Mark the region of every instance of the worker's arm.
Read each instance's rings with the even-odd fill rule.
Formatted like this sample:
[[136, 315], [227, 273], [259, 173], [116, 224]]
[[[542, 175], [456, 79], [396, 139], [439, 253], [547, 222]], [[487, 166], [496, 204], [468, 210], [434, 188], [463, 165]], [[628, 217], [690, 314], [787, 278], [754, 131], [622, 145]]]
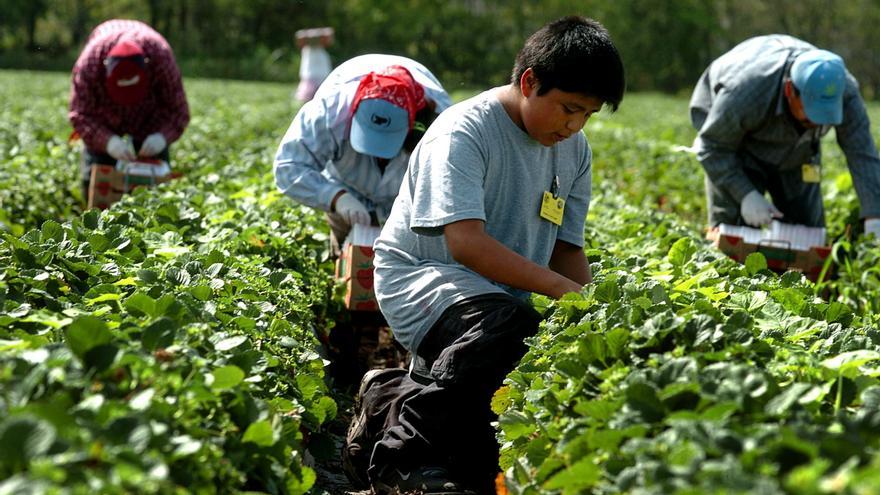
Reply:
[[555, 271], [537, 264], [511, 250], [485, 232], [483, 220], [469, 219], [444, 225], [444, 236], [451, 255], [456, 261], [489, 279], [511, 287], [558, 298], [569, 292], [578, 292], [583, 288], [581, 284]]
[[557, 239], [549, 263], [550, 269], [563, 276], [582, 285], [585, 285], [592, 282], [592, 276], [588, 260], [582, 248], [573, 244], [563, 241]]

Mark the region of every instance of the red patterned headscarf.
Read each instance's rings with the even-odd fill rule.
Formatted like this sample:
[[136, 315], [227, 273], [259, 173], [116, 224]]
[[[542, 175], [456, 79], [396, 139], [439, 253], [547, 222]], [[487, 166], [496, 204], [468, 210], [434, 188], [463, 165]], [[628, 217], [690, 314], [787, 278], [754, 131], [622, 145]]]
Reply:
[[409, 128], [412, 129], [416, 113], [426, 105], [423, 87], [416, 81], [405, 67], [398, 65], [393, 65], [381, 70], [368, 73], [361, 81], [356, 91], [351, 110], [352, 115], [354, 115], [361, 101], [376, 98], [385, 100], [407, 111], [409, 116]]

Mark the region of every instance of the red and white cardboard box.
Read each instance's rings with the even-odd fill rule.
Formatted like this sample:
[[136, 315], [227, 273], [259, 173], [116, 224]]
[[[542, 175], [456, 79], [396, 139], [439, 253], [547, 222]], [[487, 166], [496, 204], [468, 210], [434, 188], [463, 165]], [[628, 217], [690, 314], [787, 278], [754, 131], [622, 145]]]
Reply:
[[346, 291], [344, 298], [345, 307], [351, 310], [360, 311], [379, 311], [373, 287], [373, 262], [374, 254], [372, 243], [378, 235], [381, 228], [355, 225], [342, 247], [342, 251], [336, 263], [336, 278], [344, 282]]
[[831, 245], [814, 246], [804, 249], [797, 249], [792, 247], [791, 242], [783, 239], [745, 240], [744, 236], [727, 233], [722, 234], [718, 227], [707, 231], [707, 239], [713, 241], [714, 245], [731, 258], [743, 264], [748, 255], [754, 252], [759, 252], [763, 254], [767, 262], [768, 268], [777, 272], [792, 271], [802, 272], [810, 281], [817, 281], [831, 252]]
[[141, 186], [150, 186], [165, 182], [172, 178], [167, 162], [155, 160], [138, 162], [119, 162], [116, 166], [110, 165], [96, 165], [91, 167], [90, 187], [88, 193], [87, 207], [105, 209], [120, 200], [124, 194], [131, 192], [135, 188]]

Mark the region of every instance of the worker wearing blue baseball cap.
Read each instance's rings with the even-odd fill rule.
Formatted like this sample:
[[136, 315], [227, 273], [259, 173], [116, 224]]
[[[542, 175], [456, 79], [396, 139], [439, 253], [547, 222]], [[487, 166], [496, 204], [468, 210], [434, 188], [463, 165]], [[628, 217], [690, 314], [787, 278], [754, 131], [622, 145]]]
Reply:
[[411, 152], [431, 121], [451, 104], [451, 99], [437, 78], [421, 63], [405, 57], [383, 54], [366, 54], [350, 59], [333, 70], [321, 84], [310, 101], [304, 104], [293, 119], [276, 152], [273, 169], [278, 189], [296, 202], [323, 211], [330, 227], [330, 246], [335, 256], [354, 224], [383, 223], [398, 193]]
[[870, 123], [855, 78], [847, 72], [843, 59], [835, 53], [817, 48], [801, 40], [785, 35], [770, 35], [752, 38], [741, 43], [717, 59], [706, 69], [694, 90], [690, 103], [690, 119], [698, 132], [694, 148], [706, 174], [709, 225], [722, 224], [762, 226], [774, 219], [821, 228], [825, 223], [821, 186], [820, 139], [833, 127], [848, 164], [860, 202], [865, 233], [880, 237], [880, 159], [870, 131]]

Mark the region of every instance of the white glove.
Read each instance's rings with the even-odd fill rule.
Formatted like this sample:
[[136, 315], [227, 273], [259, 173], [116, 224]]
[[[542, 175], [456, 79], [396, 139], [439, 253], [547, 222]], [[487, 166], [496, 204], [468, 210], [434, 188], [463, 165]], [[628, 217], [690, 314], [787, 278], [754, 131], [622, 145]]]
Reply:
[[139, 151], [139, 156], [146, 157], [151, 157], [156, 155], [166, 148], [167, 143], [165, 138], [161, 133], [157, 132], [147, 136], [143, 142]]
[[361, 202], [351, 194], [346, 192], [337, 198], [335, 208], [336, 213], [343, 217], [349, 225], [359, 224], [370, 225], [371, 221], [369, 212]]
[[113, 135], [108, 141], [106, 149], [108, 155], [109, 155], [117, 160], [129, 161], [133, 161], [136, 157], [132, 143], [125, 139], [117, 135]]
[[869, 218], [864, 220], [864, 235], [867, 236], [873, 234], [876, 239], [880, 240], [880, 218]]
[[744, 197], [741, 204], [741, 215], [747, 224], [756, 227], [769, 224], [773, 218], [780, 218], [784, 215], [770, 203], [766, 199], [763, 194], [759, 193], [757, 190], [753, 190]]

